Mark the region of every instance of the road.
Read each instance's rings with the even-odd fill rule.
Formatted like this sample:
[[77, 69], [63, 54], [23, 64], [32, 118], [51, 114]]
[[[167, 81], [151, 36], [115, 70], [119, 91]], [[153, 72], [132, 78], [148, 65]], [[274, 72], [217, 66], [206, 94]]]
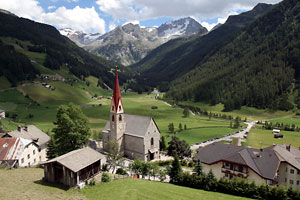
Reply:
[[231, 140], [232, 137], [243, 139], [245, 138], [243, 137], [248, 135], [246, 134], [249, 133], [251, 129], [255, 124], [257, 122], [245, 122], [246, 125], [247, 123], [247, 128], [245, 129], [243, 129], [234, 133], [231, 133], [226, 135], [222, 137], [217, 139], [213, 139], [203, 142], [192, 145], [191, 146], [191, 150], [195, 150], [199, 148], [199, 147], [203, 147], [212, 143], [217, 142], [224, 140]]

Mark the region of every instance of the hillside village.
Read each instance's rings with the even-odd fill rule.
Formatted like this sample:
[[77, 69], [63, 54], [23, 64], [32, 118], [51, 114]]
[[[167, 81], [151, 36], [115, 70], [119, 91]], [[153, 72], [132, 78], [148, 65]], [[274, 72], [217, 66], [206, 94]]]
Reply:
[[[87, 1], [84, 10], [82, 1], [50, 1], [46, 3], [39, 0], [24, 0], [30, 11], [17, 0], [11, 0], [4, 4], [0, 2], [0, 180], [0, 199], [85, 199], [273, 199], [300, 200], [300, 2], [296, 0], [277, 0], [263, 1], [255, 5], [253, 1], [247, 0], [224, 4], [213, 0], [203, 8], [203, 1], [181, 3], [170, 0], [168, 9], [162, 9], [166, 2], [149, 3], [130, 1], [130, 5], [124, 1]], [[219, 18], [211, 19], [202, 17], [207, 12]], [[221, 7], [229, 12], [220, 19]], [[86, 33], [88, 27], [94, 32], [101, 29], [99, 33]], [[152, 23], [160, 23], [156, 25], [143, 26]], [[57, 23], [56, 19], [61, 19], [63, 23]]]

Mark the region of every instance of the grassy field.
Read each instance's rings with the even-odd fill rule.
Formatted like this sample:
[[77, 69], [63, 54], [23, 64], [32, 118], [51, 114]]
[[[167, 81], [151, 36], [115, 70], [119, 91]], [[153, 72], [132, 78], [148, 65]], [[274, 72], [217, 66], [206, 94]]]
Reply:
[[21, 168], [12, 170], [0, 169], [0, 179], [1, 183], [0, 192], [0, 199], [15, 200], [23, 199], [26, 200], [51, 200], [55, 199], [60, 200], [77, 200], [94, 199], [109, 200], [117, 199], [121, 200], [150, 199], [190, 199], [195, 198], [200, 200], [205, 199], [223, 200], [228, 199], [247, 199], [240, 197], [234, 196], [213, 192], [211, 192], [183, 187], [173, 185], [168, 183], [152, 182], [146, 180], [126, 179], [117, 180], [106, 183], [99, 183], [92, 187], [87, 187], [82, 190], [74, 189], [69, 189], [61, 185], [46, 183], [42, 181], [43, 175], [43, 169], [37, 168]]
[[262, 148], [270, 146], [274, 144], [290, 144], [296, 147], [296, 148], [300, 147], [300, 132], [284, 131], [279, 132], [285, 137], [279, 139], [275, 139], [273, 136], [272, 130], [267, 130], [261, 129], [258, 127], [251, 130], [246, 143], [244, 145], [253, 147], [254, 148]]
[[190, 144], [195, 144], [195, 143], [204, 141], [209, 140], [209, 139], [223, 136], [225, 134], [231, 133], [237, 131], [237, 129], [233, 129], [225, 127], [220, 127], [216, 128], [214, 127], [210, 127], [208, 128], [204, 127], [202, 128], [198, 128], [187, 130], [182, 131], [175, 135], [178, 137], [186, 141]]
[[173, 185], [168, 183], [154, 182], [149, 181], [145, 180], [127, 179], [121, 179], [106, 183], [100, 183], [95, 186], [91, 187], [86, 187], [80, 192], [85, 195], [87, 199], [94, 200], [99, 199], [108, 200], [112, 199], [125, 200], [135, 200], [137, 199], [154, 200], [161, 199], [159, 200], [170, 199], [174, 200], [185, 199], [196, 199], [200, 200], [211, 199], [217, 200], [234, 199], [247, 199], [245, 198], [229, 195], [213, 192], [211, 192]]

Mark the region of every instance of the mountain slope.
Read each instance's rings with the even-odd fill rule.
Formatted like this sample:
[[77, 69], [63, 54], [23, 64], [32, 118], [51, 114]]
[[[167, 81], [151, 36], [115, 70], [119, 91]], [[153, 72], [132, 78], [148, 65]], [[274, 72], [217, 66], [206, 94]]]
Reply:
[[[297, 84], [300, 79], [300, 72], [299, 68], [300, 60], [300, 2], [295, 0], [284, 0], [270, 11], [256, 20], [247, 27], [232, 41], [208, 58], [195, 69], [173, 82], [170, 90], [167, 94], [167, 96], [177, 100], [183, 100], [192, 99], [196, 101], [206, 101], [212, 104], [221, 103], [225, 103], [225, 110], [237, 109], [244, 105], [253, 106], [259, 108], [266, 108], [288, 110], [294, 107], [287, 97], [295, 79]], [[222, 26], [215, 31], [224, 27]]]
[[129, 65], [135, 63], [143, 58], [154, 48], [174, 38], [192, 35], [197, 33], [202, 35], [207, 33], [207, 29], [203, 27], [193, 19], [189, 17], [173, 21], [167, 22], [159, 27], [151, 27], [145, 28], [130, 23], [123, 26], [119, 26], [113, 30], [101, 36], [98, 34], [91, 35], [76, 31], [73, 31], [69, 29], [60, 30], [61, 34], [65, 35], [68, 37], [80, 46], [93, 53], [121, 63], [124, 65]]
[[[9, 46], [10, 51], [17, 51], [27, 56], [27, 63], [29, 61], [28, 68], [33, 68], [29, 60], [29, 55], [36, 54], [40, 55], [40, 60], [32, 60], [32, 62], [38, 62], [42, 65], [51, 69], [59, 69], [63, 66], [67, 68], [73, 74], [79, 77], [84, 76], [85, 77], [91, 75], [98, 77], [100, 76], [105, 83], [112, 86], [113, 75], [108, 71], [116, 64], [112, 62], [95, 56], [87, 52], [80, 48], [67, 38], [63, 36], [53, 27], [49, 25], [39, 23], [12, 15], [0, 12], [0, 38], [7, 47], [7, 41], [13, 38], [16, 40], [15, 44]], [[10, 73], [17, 77], [17, 72], [12, 69], [20, 67], [20, 71], [23, 68], [17, 64], [14, 64], [15, 68], [5, 67], [6, 72], [4, 73], [1, 69], [3, 75]], [[25, 80], [32, 76], [32, 74], [37, 72], [29, 69], [28, 76], [21, 76], [21, 79]], [[1, 61], [1, 65], [8, 65], [2, 59]], [[10, 81], [21, 81], [17, 78]], [[17, 63], [20, 59], [16, 59]], [[27, 73], [27, 69], [26, 71], [23, 73]]]
[[193, 69], [220, 48], [230, 42], [238, 35], [240, 31], [258, 17], [269, 10], [273, 6], [266, 4], [258, 4], [253, 10], [234, 16], [229, 17], [225, 24], [201, 37], [197, 35], [184, 39], [179, 39], [175, 41], [170, 41], [154, 50], [138, 63], [132, 66], [142, 73], [141, 75], [145, 81], [153, 86], [163, 83], [167, 83], [179, 77]]

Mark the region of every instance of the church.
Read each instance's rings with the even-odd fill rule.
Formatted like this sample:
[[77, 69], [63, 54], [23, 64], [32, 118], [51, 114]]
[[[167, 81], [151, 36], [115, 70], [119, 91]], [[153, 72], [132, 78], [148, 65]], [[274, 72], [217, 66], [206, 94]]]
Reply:
[[158, 128], [153, 118], [149, 116], [132, 115], [126, 114], [124, 112], [123, 104], [121, 99], [121, 95], [119, 86], [118, 75], [117, 69], [116, 68], [115, 78], [115, 82], [111, 104], [110, 111], [110, 120], [106, 124], [102, 132], [103, 144], [104, 150], [107, 150], [107, 143], [110, 141], [118, 142], [120, 151], [127, 157], [131, 159], [140, 159], [144, 161], [149, 161], [154, 159], [159, 158], [159, 149], [160, 133]]

